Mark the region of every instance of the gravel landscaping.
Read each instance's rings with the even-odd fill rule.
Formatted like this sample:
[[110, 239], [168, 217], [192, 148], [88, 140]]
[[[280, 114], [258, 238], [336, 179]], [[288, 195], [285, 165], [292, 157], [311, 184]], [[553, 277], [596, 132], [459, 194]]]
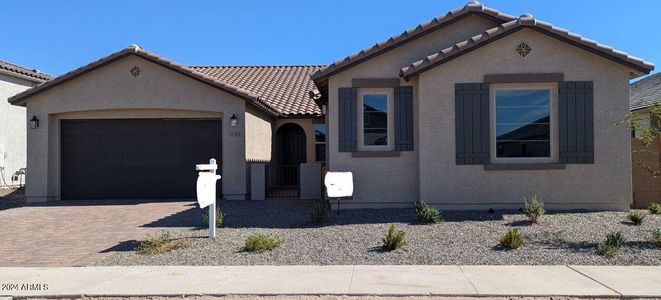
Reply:
[[[445, 222], [427, 226], [417, 222], [414, 209], [344, 210], [339, 213], [330, 211], [328, 221], [319, 227], [311, 225], [309, 219], [309, 202], [278, 201], [246, 202], [222, 201], [220, 207], [226, 215], [223, 227], [218, 230], [218, 240], [207, 240], [200, 210], [192, 207], [188, 223], [163, 228], [178, 237], [192, 237], [193, 241], [190, 247], [157, 255], [138, 254], [134, 249], [135, 243], [124, 243], [125, 247], [96, 263], [100, 265], [324, 265], [347, 264], [395, 264], [532, 265], [661, 265], [661, 249], [649, 242], [653, 230], [661, 227], [661, 215], [648, 215], [641, 226], [633, 226], [627, 221], [626, 212], [574, 212], [550, 213], [541, 217], [539, 224], [532, 225], [520, 211], [442, 211]], [[252, 234], [264, 234], [281, 239], [283, 244], [274, 250], [262, 253], [250, 253], [242, 250], [245, 239]], [[604, 239], [606, 234], [613, 231], [621, 231], [627, 241], [616, 257], [606, 258], [595, 253], [596, 243]], [[387, 252], [381, 249], [381, 239], [391, 223], [406, 232], [406, 244], [403, 249]], [[512, 227], [517, 228], [525, 238], [524, 245], [517, 250], [505, 250], [499, 244], [499, 237]]]

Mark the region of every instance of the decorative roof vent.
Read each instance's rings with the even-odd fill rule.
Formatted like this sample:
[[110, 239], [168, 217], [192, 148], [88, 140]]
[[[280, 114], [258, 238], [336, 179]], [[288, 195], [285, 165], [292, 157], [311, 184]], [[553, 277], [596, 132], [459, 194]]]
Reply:
[[532, 50], [530, 46], [526, 43], [525, 42], [521, 42], [515, 49], [516, 53], [523, 58], [528, 55], [531, 51]]
[[129, 71], [131, 75], [137, 78], [140, 74], [141, 73], [141, 69], [137, 66], [133, 66], [130, 70], [131, 71]]

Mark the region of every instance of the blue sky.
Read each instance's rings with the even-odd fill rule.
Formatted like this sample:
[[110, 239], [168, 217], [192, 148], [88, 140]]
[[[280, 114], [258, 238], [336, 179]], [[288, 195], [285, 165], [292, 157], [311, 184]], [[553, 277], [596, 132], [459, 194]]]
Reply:
[[[190, 65], [322, 64], [327, 64], [448, 11], [464, 5], [467, 1], [443, 0], [246, 0], [220, 1], [178, 1], [164, 0], [142, 1], [69, 1], [0, 0], [0, 18], [4, 24], [0, 29], [0, 59], [59, 75], [134, 43], [177, 62]], [[661, 45], [660, 22], [661, 1], [569, 0], [484, 0], [483, 4], [516, 16], [528, 11], [536, 17], [652, 62], [661, 63]]]

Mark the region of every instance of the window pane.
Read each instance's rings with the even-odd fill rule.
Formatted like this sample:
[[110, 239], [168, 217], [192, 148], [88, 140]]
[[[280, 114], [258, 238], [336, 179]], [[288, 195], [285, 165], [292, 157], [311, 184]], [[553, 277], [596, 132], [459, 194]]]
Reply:
[[497, 144], [497, 157], [550, 157], [550, 141], [527, 141], [523, 142], [519, 141], [498, 141]]
[[387, 145], [387, 129], [383, 128], [378, 128], [380, 129], [365, 129], [364, 132], [364, 144], [367, 145]]
[[550, 94], [548, 90], [496, 90], [496, 157], [550, 157]]
[[387, 115], [388, 107], [387, 95], [372, 94], [372, 95], [363, 95], [363, 119], [364, 141], [364, 145], [387, 145], [387, 139], [388, 117]]
[[316, 124], [314, 125], [315, 133], [315, 142], [321, 143], [326, 142], [326, 125], [324, 124]]
[[316, 161], [326, 161], [326, 151], [325, 144], [317, 144], [315, 145]]

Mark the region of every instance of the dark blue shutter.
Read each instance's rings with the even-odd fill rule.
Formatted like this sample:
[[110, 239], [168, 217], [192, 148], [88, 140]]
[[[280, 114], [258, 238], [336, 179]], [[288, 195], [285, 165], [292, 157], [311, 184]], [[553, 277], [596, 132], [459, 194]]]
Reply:
[[565, 81], [559, 83], [559, 101], [558, 105], [559, 129], [559, 157], [561, 163], [574, 164], [590, 164], [594, 163], [594, 135], [593, 112], [593, 82], [589, 81]]
[[489, 101], [489, 85], [485, 83], [457, 83], [455, 86], [455, 131], [456, 153], [456, 165], [487, 164], [490, 162], [490, 124]]
[[339, 152], [352, 152], [357, 151], [357, 88], [339, 88], [338, 93], [338, 114], [339, 130], [338, 134], [339, 140]]
[[413, 143], [413, 88], [410, 86], [396, 86], [394, 89], [394, 96], [395, 142], [395, 150], [400, 151], [413, 151], [414, 148]]

